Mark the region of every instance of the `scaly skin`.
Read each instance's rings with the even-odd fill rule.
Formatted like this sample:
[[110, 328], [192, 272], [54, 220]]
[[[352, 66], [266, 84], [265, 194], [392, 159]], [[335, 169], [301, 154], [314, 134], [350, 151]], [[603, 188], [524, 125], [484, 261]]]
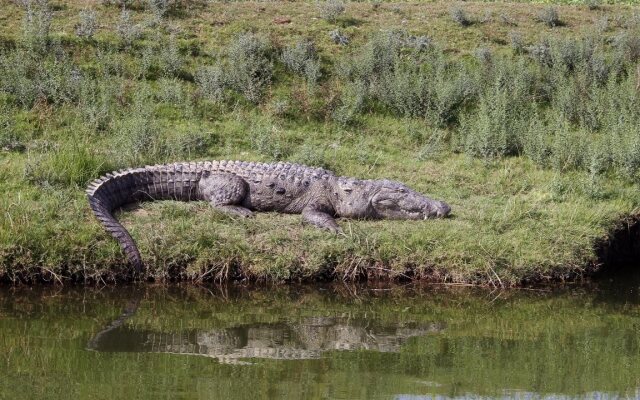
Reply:
[[414, 191], [401, 183], [387, 180], [362, 180], [337, 176], [327, 170], [289, 163], [262, 163], [231, 161], [214, 161], [159, 165], [113, 172], [93, 181], [87, 189], [89, 203], [95, 215], [105, 228], [120, 244], [128, 259], [137, 272], [142, 272], [143, 265], [138, 249], [129, 233], [113, 216], [114, 210], [128, 203], [155, 200], [207, 201], [216, 209], [235, 216], [250, 217], [254, 211], [275, 211], [284, 213], [301, 214], [305, 222], [333, 232], [340, 232], [336, 217], [363, 219], [422, 219], [445, 217], [450, 213], [450, 207], [446, 203], [434, 200]]

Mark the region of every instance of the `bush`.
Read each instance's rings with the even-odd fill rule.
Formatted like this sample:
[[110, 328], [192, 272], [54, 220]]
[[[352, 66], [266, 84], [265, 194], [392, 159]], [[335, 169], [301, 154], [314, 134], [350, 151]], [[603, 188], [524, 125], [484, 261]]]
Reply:
[[509, 35], [509, 41], [511, 48], [515, 54], [519, 55], [525, 53], [525, 45], [524, 40], [521, 34], [517, 32], [510, 32]]
[[152, 13], [153, 13], [157, 20], [159, 20], [163, 18], [167, 12], [169, 8], [170, 4], [170, 0], [147, 0], [148, 7]]
[[131, 20], [131, 16], [130, 11], [123, 8], [120, 14], [119, 21], [117, 25], [117, 32], [123, 44], [128, 47], [136, 40], [142, 36], [142, 29], [140, 25], [134, 24]]
[[196, 72], [195, 81], [201, 95], [210, 100], [216, 102], [223, 102], [225, 95], [225, 90], [228, 86], [227, 77], [220, 63], [214, 66], [202, 67]]
[[527, 49], [531, 57], [541, 65], [541, 66], [550, 67], [553, 65], [552, 49], [548, 41], [543, 39], [542, 41], [532, 46]]
[[80, 19], [79, 23], [75, 27], [75, 31], [76, 35], [82, 38], [92, 38], [96, 31], [98, 26], [97, 19], [97, 14], [94, 10], [86, 9], [81, 11], [79, 15]]
[[600, 0], [586, 0], [585, 3], [589, 10], [597, 10], [601, 7], [602, 1]]
[[630, 33], [623, 33], [618, 35], [615, 39], [614, 44], [624, 59], [632, 63], [640, 62], [640, 37], [638, 34]]
[[262, 100], [266, 87], [271, 83], [273, 72], [273, 64], [271, 58], [271, 54], [272, 50], [270, 44], [264, 39], [251, 33], [244, 33], [237, 37], [233, 42], [228, 49], [228, 53], [229, 69], [228, 74], [229, 82], [232, 88], [242, 94], [248, 100], [253, 103], [258, 103]]
[[487, 65], [491, 64], [493, 58], [492, 53], [490, 49], [485, 47], [480, 47], [482, 48], [478, 48], [474, 51], [474, 55], [477, 60], [483, 65]]
[[0, 57], [0, 73], [3, 77], [0, 81], [0, 90], [12, 95], [16, 102], [25, 107], [32, 107], [37, 100], [55, 104], [61, 104], [75, 101], [78, 97], [82, 80], [82, 76], [78, 68], [72, 62], [67, 54], [60, 48], [55, 48], [50, 55], [41, 55], [28, 49], [18, 49], [9, 52]]
[[520, 154], [520, 136], [527, 130], [529, 122], [527, 111], [513, 104], [511, 91], [497, 85], [493, 89], [480, 97], [476, 113], [469, 115], [463, 114], [460, 128], [465, 138], [464, 148], [468, 153], [485, 158], [493, 158]]
[[588, 141], [585, 140], [584, 134], [572, 129], [569, 125], [561, 116], [555, 115], [552, 121], [552, 128], [554, 133], [552, 141], [551, 165], [554, 169], [562, 172], [580, 169], [586, 166], [585, 163], [587, 159], [588, 149]]
[[549, 27], [554, 27], [563, 25], [556, 8], [550, 6], [543, 9], [538, 15], [538, 21], [543, 23]]
[[170, 104], [176, 106], [183, 106], [186, 102], [186, 94], [185, 94], [182, 86], [181, 81], [175, 78], [162, 78], [157, 81], [157, 90], [155, 94], [156, 99], [166, 104]]
[[306, 40], [302, 40], [292, 46], [286, 48], [282, 51], [281, 60], [288, 70], [294, 73], [305, 77], [308, 83], [315, 84], [321, 76], [320, 65], [320, 61], [314, 44], [310, 41]]
[[357, 81], [347, 84], [340, 95], [339, 105], [333, 109], [332, 115], [332, 119], [339, 124], [343, 126], [353, 125], [356, 122], [357, 114], [361, 111], [368, 96], [368, 91], [363, 81]]
[[529, 120], [529, 124], [521, 134], [519, 140], [521, 144], [521, 153], [529, 158], [539, 166], [543, 167], [547, 167], [549, 158], [551, 153], [550, 142], [550, 138], [552, 138], [552, 131], [549, 126], [545, 123], [540, 115], [537, 112], [533, 112]]
[[251, 139], [251, 148], [258, 153], [266, 157], [270, 160], [282, 160], [286, 158], [290, 155], [291, 150], [287, 142], [286, 138], [282, 137], [282, 132], [279, 128], [268, 121], [261, 121], [252, 125], [248, 131], [252, 132]]
[[340, 30], [337, 29], [330, 32], [329, 35], [333, 42], [340, 45], [345, 46], [349, 44], [349, 38], [340, 31]]
[[26, 12], [23, 19], [21, 39], [22, 45], [32, 51], [43, 54], [48, 50], [49, 40], [49, 35], [53, 14], [50, 8], [47, 0], [27, 0], [23, 3]]
[[317, 3], [320, 14], [322, 18], [329, 22], [334, 23], [345, 11], [345, 4], [340, 0], [324, 0]]
[[163, 44], [160, 50], [158, 59], [160, 67], [164, 76], [169, 77], [178, 76], [181, 70], [184, 61], [178, 47], [175, 36], [171, 35], [168, 41]]
[[450, 13], [452, 20], [461, 26], [465, 27], [471, 25], [472, 23], [465, 11], [465, 10], [459, 7], [454, 7], [450, 9]]
[[185, 134], [177, 136], [170, 144], [170, 148], [175, 152], [175, 157], [190, 159], [207, 155], [210, 147], [213, 146], [219, 142], [219, 138], [216, 134], [209, 132], [205, 132], [199, 129], [189, 131]]

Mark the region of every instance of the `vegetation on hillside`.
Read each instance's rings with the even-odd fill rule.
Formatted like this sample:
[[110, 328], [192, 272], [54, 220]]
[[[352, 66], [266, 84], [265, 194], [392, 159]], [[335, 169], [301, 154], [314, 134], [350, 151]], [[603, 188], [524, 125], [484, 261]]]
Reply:
[[[93, 9], [74, 3], [52, 3], [42, 0], [2, 1], [4, 29], [0, 29], [0, 191], [0, 276], [4, 279], [110, 279], [124, 276], [120, 251], [92, 218], [81, 191], [87, 182], [105, 172], [124, 167], [189, 159], [231, 158], [266, 161], [287, 160], [329, 168], [342, 175], [399, 179], [454, 206], [454, 219], [422, 222], [347, 222], [343, 237], [301, 227], [296, 217], [263, 215], [251, 221], [232, 220], [198, 204], [151, 204], [123, 216], [140, 245], [151, 278], [304, 280], [331, 277], [348, 279], [385, 275], [508, 285], [546, 278], [574, 278], [597, 267], [596, 243], [603, 241], [622, 216], [633, 214], [640, 203], [640, 106], [640, 10], [624, 5], [549, 6], [475, 3], [468, 5], [384, 3], [360, 4], [331, 0], [319, 3], [216, 3], [173, 1], [107, 1]], [[412, 14], [413, 9], [430, 12], [435, 30], [421, 28], [423, 14]]]

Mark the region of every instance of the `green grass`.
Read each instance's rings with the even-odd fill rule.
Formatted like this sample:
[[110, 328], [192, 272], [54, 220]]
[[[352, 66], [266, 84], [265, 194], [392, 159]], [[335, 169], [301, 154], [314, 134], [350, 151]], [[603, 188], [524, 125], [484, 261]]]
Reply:
[[[453, 218], [436, 221], [341, 221], [345, 234], [336, 236], [302, 225], [299, 216], [261, 214], [251, 220], [237, 220], [214, 212], [205, 204], [148, 203], [119, 215], [136, 240], [153, 279], [245, 279], [269, 281], [393, 277], [507, 286], [549, 279], [575, 279], [599, 269], [597, 248], [627, 216], [639, 213], [640, 140], [634, 128], [640, 120], [636, 70], [640, 56], [634, 34], [640, 27], [639, 9], [626, 5], [605, 5], [595, 11], [583, 6], [556, 6], [563, 26], [550, 28], [535, 19], [544, 6], [507, 3], [463, 3], [471, 24], [463, 27], [451, 19], [448, 3], [348, 3], [346, 12], [333, 23], [321, 19], [314, 3], [226, 3], [183, 9], [155, 22], [151, 13], [134, 7], [130, 20], [140, 25], [141, 35], [129, 43], [117, 34], [118, 7], [96, 5], [98, 29], [93, 38], [78, 38], [74, 33], [82, 3], [52, 3], [53, 17], [49, 34], [33, 34], [47, 24], [24, 23], [18, 5], [2, 0], [0, 68], [0, 280], [114, 280], [124, 277], [123, 257], [117, 245], [94, 220], [82, 191], [88, 181], [112, 169], [182, 160], [231, 159], [269, 161], [286, 160], [327, 167], [344, 176], [396, 179], [453, 205]], [[283, 63], [282, 50], [308, 38], [318, 52], [290, 51]], [[328, 34], [337, 27], [352, 39], [348, 46], [334, 45]], [[514, 54], [509, 35], [520, 34], [527, 54]], [[410, 46], [427, 35], [436, 45], [422, 53]], [[589, 33], [605, 16], [609, 22], [594, 42]], [[289, 25], [272, 22], [283, 15], [293, 20]], [[545, 65], [546, 50], [554, 63]], [[312, 71], [301, 68], [311, 59]]]

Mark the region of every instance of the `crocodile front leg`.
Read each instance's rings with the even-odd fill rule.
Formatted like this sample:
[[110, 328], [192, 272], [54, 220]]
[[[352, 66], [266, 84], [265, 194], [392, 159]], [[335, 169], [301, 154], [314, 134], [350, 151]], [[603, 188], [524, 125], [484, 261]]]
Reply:
[[208, 201], [216, 209], [229, 215], [241, 217], [252, 217], [254, 212], [244, 207], [240, 206], [248, 192], [248, 185], [246, 181], [240, 177], [236, 175], [228, 173], [215, 173], [201, 179], [200, 184], [200, 190], [204, 199]]
[[328, 230], [333, 233], [340, 233], [341, 230], [333, 216], [323, 211], [313, 208], [305, 208], [302, 212], [303, 221], [311, 224], [317, 227]]

